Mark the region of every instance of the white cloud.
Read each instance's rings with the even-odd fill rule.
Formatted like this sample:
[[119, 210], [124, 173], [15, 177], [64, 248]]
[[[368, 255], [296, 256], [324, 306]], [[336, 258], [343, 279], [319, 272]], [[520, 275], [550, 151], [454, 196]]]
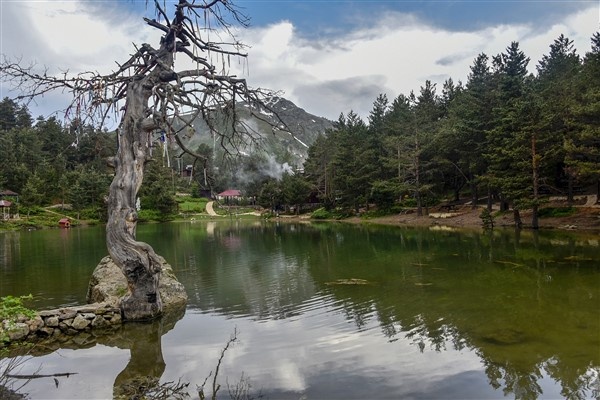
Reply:
[[[474, 58], [482, 52], [492, 56], [504, 51], [512, 41], [519, 41], [521, 49], [531, 58], [530, 71], [534, 72], [538, 60], [548, 52], [549, 46], [562, 32], [574, 41], [581, 56], [589, 49], [590, 38], [598, 26], [596, 6], [566, 17], [561, 24], [545, 27], [537, 27], [525, 25], [500, 25], [470, 32], [453, 32], [432, 27], [411, 16], [397, 13], [387, 15], [383, 21], [376, 22], [372, 26], [356, 30], [330, 40], [326, 38], [318, 41], [306, 41], [294, 31], [293, 25], [288, 21], [262, 28], [256, 28], [244, 33], [244, 38], [252, 47], [250, 54], [251, 75], [248, 80], [260, 86], [284, 90], [285, 96], [312, 113], [336, 119], [340, 112], [347, 112], [352, 109], [366, 118], [378, 93], [386, 93], [390, 99], [401, 93], [407, 94], [413, 89], [416, 93], [428, 78], [437, 84], [440, 91], [444, 80], [450, 77], [455, 81], [465, 81]], [[281, 42], [286, 43], [285, 51], [281, 49]]]
[[[367, 26], [362, 19], [355, 29], [341, 35], [308, 40], [301, 36], [290, 21], [282, 21], [273, 25], [240, 31], [239, 39], [250, 45], [248, 69], [245, 63], [231, 62], [238, 75], [245, 75], [252, 86], [284, 91], [286, 97], [312, 113], [334, 119], [352, 109], [363, 117], [367, 117], [377, 94], [385, 92], [390, 100], [401, 93], [417, 92], [428, 78], [438, 84], [439, 91], [445, 78], [465, 81], [474, 57], [483, 52], [490, 56], [503, 52], [512, 41], [519, 41], [522, 49], [531, 58], [530, 69], [533, 73], [538, 60], [547, 52], [551, 43], [562, 33], [574, 41], [580, 55], [588, 51], [591, 36], [598, 28], [598, 9], [594, 4], [587, 9], [564, 17], [561, 23], [548, 26], [512, 25], [497, 25], [475, 31], [455, 32], [437, 28], [409, 14], [390, 13]], [[144, 24], [139, 15], [117, 13], [115, 9], [107, 8], [106, 3], [89, 8], [89, 3], [57, 1], [53, 2], [2, 2], [2, 52], [13, 57], [23, 55], [25, 60], [36, 59], [39, 64], [75, 71], [89, 69], [108, 72], [115, 66], [114, 61], [124, 61], [133, 51], [131, 43], [157, 43], [158, 34]]]

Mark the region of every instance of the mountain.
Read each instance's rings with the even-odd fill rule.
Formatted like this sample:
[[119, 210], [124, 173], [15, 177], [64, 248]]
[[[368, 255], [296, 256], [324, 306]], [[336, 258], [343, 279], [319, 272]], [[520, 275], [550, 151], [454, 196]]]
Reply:
[[[261, 151], [282, 163], [286, 162], [293, 167], [301, 168], [307, 156], [307, 150], [317, 137], [333, 127], [333, 122], [325, 118], [310, 114], [287, 99], [280, 97], [273, 97], [266, 104], [273, 112], [261, 110], [259, 119], [252, 115], [246, 105], [241, 103], [236, 106], [239, 120], [261, 138], [258, 143], [243, 144], [235, 143], [241, 154], [248, 155]], [[204, 143], [216, 147], [220, 145], [211, 135], [206, 123], [199, 117], [192, 123], [195, 133], [189, 140], [188, 145], [192, 147]]]
[[278, 132], [277, 136], [281, 145], [287, 146], [288, 150], [304, 158], [306, 157], [308, 148], [315, 140], [319, 135], [325, 133], [326, 130], [334, 128], [333, 122], [325, 118], [316, 116], [307, 112], [290, 101], [280, 97], [276, 97], [268, 104], [277, 114], [286, 125], [290, 132]]

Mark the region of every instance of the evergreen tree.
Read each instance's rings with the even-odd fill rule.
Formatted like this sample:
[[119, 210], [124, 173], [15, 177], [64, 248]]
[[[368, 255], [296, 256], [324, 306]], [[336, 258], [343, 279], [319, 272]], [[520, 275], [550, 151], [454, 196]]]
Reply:
[[595, 182], [597, 198], [600, 202], [600, 32], [596, 32], [591, 39], [591, 51], [587, 53], [584, 58], [581, 72], [577, 80], [577, 90], [579, 94], [574, 110], [574, 122], [575, 133], [565, 140], [565, 148], [566, 152], [565, 163], [571, 174], [581, 183]]
[[272, 211], [278, 210], [280, 206], [283, 202], [283, 197], [281, 187], [275, 179], [271, 178], [264, 182], [261, 188], [258, 198], [259, 205]]
[[342, 205], [348, 207], [353, 207], [356, 213], [362, 204], [368, 208], [372, 184], [382, 176], [382, 168], [379, 157], [380, 141], [377, 135], [370, 134], [367, 125], [351, 110], [345, 118], [340, 118], [339, 124], [340, 128], [336, 134], [336, 151], [333, 158], [333, 165], [335, 169], [334, 183]]
[[[385, 185], [383, 181], [377, 182], [376, 193], [377, 198], [381, 195], [385, 196], [391, 191], [395, 192], [397, 199], [411, 190], [411, 186], [412, 175], [410, 172], [412, 163], [409, 149], [413, 143], [411, 139], [415, 130], [415, 120], [411, 103], [411, 99], [403, 95], [399, 95], [392, 103], [390, 110], [386, 116], [384, 147], [381, 157], [382, 163], [389, 172]], [[385, 198], [379, 200], [385, 202]]]
[[493, 111], [494, 121], [494, 128], [488, 132], [488, 144], [485, 156], [489, 164], [488, 175], [491, 184], [497, 187], [500, 192], [502, 202], [510, 202], [513, 207], [515, 224], [519, 229], [522, 225], [520, 214], [521, 202], [526, 195], [531, 192], [530, 169], [530, 159], [527, 155], [530, 144], [522, 140], [528, 114], [527, 102], [531, 99], [525, 99], [525, 93], [527, 89], [527, 66], [530, 59], [520, 50], [517, 42], [512, 42], [505, 52], [493, 58], [494, 74], [497, 90], [496, 106]]
[[336, 190], [334, 185], [335, 179], [335, 167], [333, 162], [334, 156], [337, 150], [336, 143], [337, 132], [330, 131], [323, 135], [319, 135], [308, 149], [308, 155], [304, 165], [304, 176], [317, 192], [317, 196], [320, 201], [324, 203], [326, 208], [331, 209], [335, 204]]
[[302, 206], [307, 200], [311, 191], [311, 185], [301, 176], [296, 174], [284, 173], [281, 182], [281, 188], [284, 201], [288, 206], [293, 207], [296, 215], [300, 214]]
[[27, 181], [24, 186], [21, 192], [20, 197], [20, 201], [23, 206], [29, 207], [40, 206], [44, 204], [45, 195], [44, 186], [44, 182], [39, 178], [37, 174], [33, 174]]
[[167, 167], [163, 167], [159, 162], [153, 161], [147, 166], [145, 183], [140, 190], [141, 209], [149, 209], [158, 210], [162, 218], [167, 218], [177, 210], [177, 204], [174, 198], [173, 181], [173, 170]]
[[[469, 186], [472, 198], [472, 206], [476, 207], [479, 189], [479, 185], [484, 179], [487, 169], [487, 164], [483, 155], [486, 151], [487, 142], [486, 137], [487, 132], [491, 130], [493, 121], [492, 117], [493, 99], [491, 72], [488, 63], [488, 56], [482, 52], [474, 59], [465, 89], [457, 94], [454, 100], [449, 106], [448, 121], [441, 133], [441, 139], [446, 159], [459, 171], [457, 181], [461, 175]], [[491, 196], [488, 192], [488, 207], [491, 207]], [[457, 184], [453, 189], [460, 190], [461, 186]]]
[[81, 211], [85, 208], [86, 204], [86, 197], [84, 188], [80, 185], [78, 181], [74, 181], [76, 182], [70, 186], [68, 193], [68, 199], [70, 203], [72, 208], [77, 214], [77, 219], [80, 219], [80, 215]]
[[383, 135], [385, 122], [384, 122], [387, 111], [388, 113], [389, 106], [387, 96], [384, 94], [379, 94], [373, 104], [373, 108], [370, 112], [368, 119], [369, 125], [369, 132], [376, 135]]
[[581, 65], [579, 56], [575, 52], [572, 41], [561, 34], [550, 46], [550, 53], [543, 56], [537, 66], [538, 75], [536, 89], [536, 101], [539, 105], [541, 114], [537, 129], [541, 136], [537, 144], [545, 147], [543, 165], [540, 166], [548, 181], [553, 182], [556, 187], [561, 186], [560, 178], [565, 175], [568, 181], [567, 190], [567, 198], [571, 205], [573, 200], [574, 169], [566, 165], [565, 160], [568, 143], [573, 143], [573, 137], [576, 133], [576, 129], [573, 123], [574, 114], [578, 92], [576, 80], [580, 72]]
[[442, 111], [435, 87], [428, 79], [420, 89], [420, 93], [416, 100], [414, 107], [414, 115], [415, 123], [412, 137], [406, 149], [412, 162], [411, 168], [412, 182], [417, 203], [417, 215], [423, 215], [422, 207], [424, 206], [424, 196], [431, 191], [433, 184], [433, 170], [430, 169], [432, 156], [430, 145], [435, 138], [438, 126], [438, 122], [442, 115]]

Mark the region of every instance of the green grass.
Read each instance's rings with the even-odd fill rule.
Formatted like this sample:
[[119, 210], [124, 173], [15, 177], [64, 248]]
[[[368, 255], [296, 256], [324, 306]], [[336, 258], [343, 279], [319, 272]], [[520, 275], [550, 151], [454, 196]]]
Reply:
[[211, 200], [204, 198], [193, 198], [189, 196], [184, 197], [180, 197], [176, 199], [179, 205], [179, 212], [184, 213], [205, 213], [206, 204]]
[[170, 214], [162, 214], [160, 211], [151, 209], [143, 209], [138, 212], [138, 222], [163, 222], [170, 221], [175, 219], [176, 215]]

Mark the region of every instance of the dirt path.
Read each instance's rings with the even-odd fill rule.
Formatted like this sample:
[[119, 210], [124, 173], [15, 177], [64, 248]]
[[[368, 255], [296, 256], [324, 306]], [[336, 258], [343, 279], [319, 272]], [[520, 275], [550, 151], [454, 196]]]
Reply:
[[587, 197], [587, 201], [585, 205], [585, 207], [598, 207], [598, 203], [597, 205], [598, 200], [597, 195], [588, 195]]
[[213, 205], [214, 201], [211, 201], [207, 203], [205, 209], [206, 207], [206, 212], [211, 216], [218, 216], [218, 215], [214, 210]]

